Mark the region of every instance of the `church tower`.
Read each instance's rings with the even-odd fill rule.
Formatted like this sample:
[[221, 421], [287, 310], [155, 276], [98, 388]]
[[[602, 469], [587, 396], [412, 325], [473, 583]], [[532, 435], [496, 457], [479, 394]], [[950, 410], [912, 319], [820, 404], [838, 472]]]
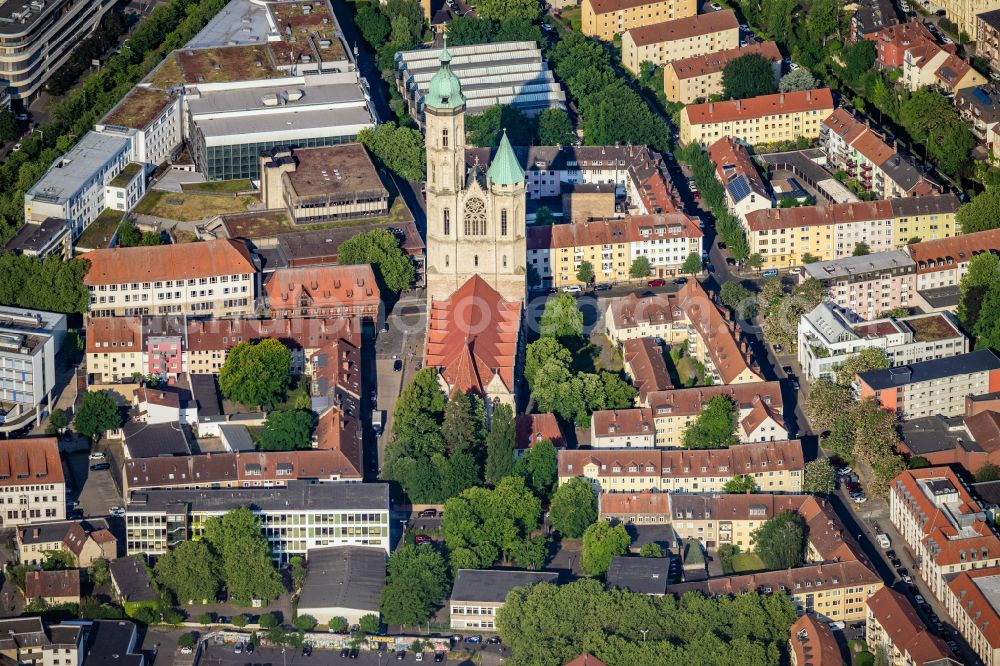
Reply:
[[427, 262], [426, 271], [428, 299], [447, 299], [473, 275], [478, 275], [509, 301], [524, 301], [526, 287], [525, 176], [505, 133], [486, 173], [477, 162], [469, 167], [465, 160], [465, 101], [459, 80], [450, 68], [451, 57], [446, 44], [440, 56], [441, 67], [431, 80], [424, 100], [427, 167], [426, 198], [427, 228]]

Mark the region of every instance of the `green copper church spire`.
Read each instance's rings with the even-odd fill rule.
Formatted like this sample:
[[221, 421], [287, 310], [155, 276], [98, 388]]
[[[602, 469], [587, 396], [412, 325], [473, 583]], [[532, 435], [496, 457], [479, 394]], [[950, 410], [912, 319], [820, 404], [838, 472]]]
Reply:
[[466, 101], [462, 93], [460, 81], [450, 68], [451, 55], [447, 48], [447, 36], [444, 40], [444, 47], [439, 57], [441, 66], [431, 79], [425, 101], [425, 105], [438, 109], [454, 109], [464, 105]]
[[496, 154], [493, 158], [487, 173], [487, 177], [490, 182], [501, 185], [514, 185], [524, 181], [524, 173], [515, 154], [504, 129], [502, 138]]

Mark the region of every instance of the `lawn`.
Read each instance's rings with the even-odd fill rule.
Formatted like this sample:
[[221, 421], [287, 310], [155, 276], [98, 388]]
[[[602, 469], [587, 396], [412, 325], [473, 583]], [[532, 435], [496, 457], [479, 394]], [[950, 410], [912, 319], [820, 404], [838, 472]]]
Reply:
[[170, 220], [185, 221], [199, 221], [219, 214], [245, 212], [254, 199], [250, 197], [235, 198], [208, 194], [178, 193], [173, 192], [151, 191], [134, 209], [135, 214], [147, 214]]
[[749, 552], [747, 553], [740, 553], [733, 556], [732, 561], [732, 566], [735, 573], [744, 573], [762, 571], [766, 571], [767, 567], [755, 553]]
[[76, 247], [87, 250], [107, 248], [111, 239], [124, 215], [125, 212], [105, 209], [85, 230], [75, 243]]
[[581, 32], [581, 15], [582, 11], [580, 7], [565, 8], [561, 11], [560, 16], [562, 22], [567, 24], [576, 32]]
[[242, 192], [250, 191], [254, 189], [251, 183], [248, 179], [239, 179], [237, 180], [228, 180], [193, 183], [184, 183], [181, 185], [183, 192], [215, 194], [236, 194]]

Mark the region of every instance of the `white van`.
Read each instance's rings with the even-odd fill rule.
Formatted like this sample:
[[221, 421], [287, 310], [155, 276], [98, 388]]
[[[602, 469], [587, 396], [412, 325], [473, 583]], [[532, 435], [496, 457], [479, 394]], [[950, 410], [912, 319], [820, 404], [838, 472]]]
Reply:
[[876, 541], [880, 548], [885, 550], [890, 548], [891, 544], [889, 537], [885, 533], [880, 533], [876, 535]]

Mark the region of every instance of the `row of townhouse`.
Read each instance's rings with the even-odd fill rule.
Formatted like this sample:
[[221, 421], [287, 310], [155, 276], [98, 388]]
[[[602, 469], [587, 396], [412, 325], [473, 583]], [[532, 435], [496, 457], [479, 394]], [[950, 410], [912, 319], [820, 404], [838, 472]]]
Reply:
[[732, 402], [736, 417], [735, 435], [741, 443], [765, 442], [785, 440], [789, 434], [784, 418], [780, 382], [773, 381], [740, 384], [671, 389], [652, 391], [639, 399], [640, 406], [633, 409], [596, 411], [591, 423], [591, 447], [596, 448], [625, 448], [636, 447], [683, 448], [684, 431], [700, 415], [712, 398], [722, 396]]
[[693, 143], [706, 147], [723, 137], [730, 137], [747, 145], [759, 145], [794, 140], [800, 138], [819, 139], [825, 119], [834, 112], [835, 105], [830, 89], [815, 89], [802, 91], [766, 95], [745, 99], [687, 105], [680, 113], [680, 142], [685, 145]]
[[877, 319], [884, 313], [897, 308], [914, 308], [922, 305], [919, 292], [953, 288], [959, 285], [972, 257], [983, 252], [997, 252], [996, 248], [1000, 247], [1000, 230], [989, 230], [908, 244], [900, 249], [806, 264], [799, 279], [815, 279], [821, 282], [827, 290], [827, 298], [839, 307], [865, 319]]
[[760, 254], [765, 268], [779, 268], [807, 264], [803, 257], [827, 261], [852, 256], [858, 245], [863, 242], [871, 252], [881, 252], [903, 247], [914, 237], [929, 240], [951, 237], [957, 233], [955, 216], [960, 204], [958, 198], [952, 194], [897, 198], [878, 201], [755, 210], [745, 216], [745, 226], [750, 252]]
[[862, 349], [875, 348], [883, 350], [892, 366], [904, 365], [967, 353], [969, 349], [969, 342], [950, 313], [937, 313], [895, 318], [884, 318], [860, 322], [826, 300], [800, 318], [798, 325], [798, 360], [805, 376], [812, 380], [824, 377], [832, 379], [838, 366]]
[[719, 51], [734, 49], [740, 47], [740, 31], [739, 22], [733, 10], [725, 10], [667, 21], [628, 29], [621, 38], [622, 64], [635, 75], [639, 75], [642, 63], [649, 62], [658, 67], [675, 60], [699, 56]]
[[630, 271], [635, 260], [645, 257], [650, 267], [649, 277], [666, 277], [681, 274], [684, 262], [692, 253], [700, 258], [703, 251], [703, 234], [697, 221], [683, 213], [675, 213], [596, 219], [565, 224], [528, 227], [527, 235], [527, 264], [536, 270], [543, 284], [558, 287], [583, 284], [577, 277], [581, 266], [586, 261], [592, 266], [595, 284], [608, 284], [633, 280]]
[[688, 352], [701, 363], [714, 382], [727, 385], [759, 382], [764, 381], [752, 357], [750, 348], [738, 326], [713, 300], [697, 280], [689, 280], [677, 293], [639, 297], [634, 294], [611, 303], [605, 313], [605, 333], [613, 342], [622, 343], [630, 339], [649, 337], [660, 338], [668, 344], [686, 342]]
[[776, 84], [780, 76], [782, 61], [782, 56], [775, 42], [767, 41], [675, 60], [666, 63], [663, 68], [664, 94], [668, 100], [686, 105], [704, 101], [724, 94], [723, 81], [723, 70], [728, 63], [744, 55], [758, 55], [771, 63]]
[[610, 42], [617, 36], [630, 29], [659, 23], [675, 19], [695, 16], [698, 12], [698, 4], [693, 0], [581, 0], [581, 31], [584, 35]]
[[558, 477], [561, 484], [578, 477], [589, 480], [599, 492], [637, 493], [646, 491], [661, 492], [721, 492], [726, 483], [737, 476], [751, 477], [762, 492], [788, 493], [801, 492], [805, 463], [800, 440], [735, 445], [725, 450], [703, 450], [623, 449], [615, 450], [563, 450], [558, 452]]

